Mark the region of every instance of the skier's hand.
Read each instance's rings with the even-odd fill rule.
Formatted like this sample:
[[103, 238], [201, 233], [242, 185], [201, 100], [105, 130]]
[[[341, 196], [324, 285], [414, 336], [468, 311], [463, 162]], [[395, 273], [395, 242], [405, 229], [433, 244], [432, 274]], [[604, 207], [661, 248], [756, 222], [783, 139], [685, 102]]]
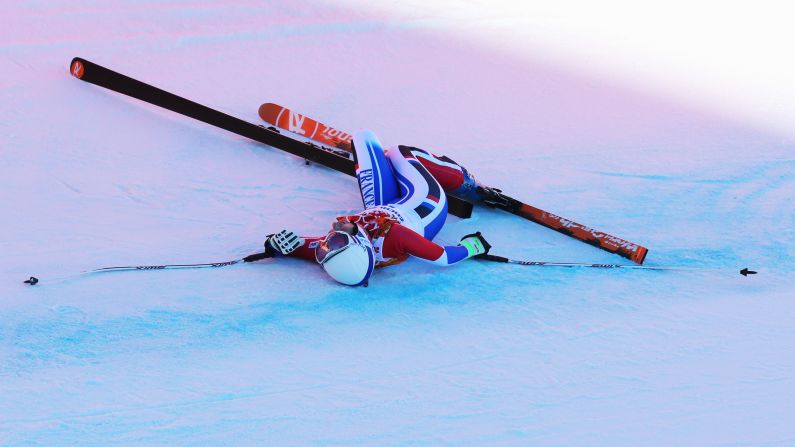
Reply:
[[468, 252], [468, 257], [473, 257], [489, 253], [491, 246], [481, 234], [480, 231], [463, 237], [462, 238], [459, 245], [465, 247]]
[[302, 238], [292, 231], [285, 229], [278, 233], [274, 234], [268, 235], [265, 242], [265, 250], [271, 257], [277, 253], [283, 255], [288, 255], [304, 244], [306, 242]]

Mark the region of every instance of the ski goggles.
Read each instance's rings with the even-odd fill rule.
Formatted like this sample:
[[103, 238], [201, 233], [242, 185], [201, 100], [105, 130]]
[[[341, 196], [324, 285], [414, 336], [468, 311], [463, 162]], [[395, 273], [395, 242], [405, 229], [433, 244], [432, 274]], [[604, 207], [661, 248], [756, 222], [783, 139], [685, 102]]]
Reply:
[[334, 231], [329, 233], [323, 241], [316, 246], [315, 251], [315, 259], [321, 265], [337, 254], [341, 252], [351, 245], [359, 243], [349, 233], [342, 231]]

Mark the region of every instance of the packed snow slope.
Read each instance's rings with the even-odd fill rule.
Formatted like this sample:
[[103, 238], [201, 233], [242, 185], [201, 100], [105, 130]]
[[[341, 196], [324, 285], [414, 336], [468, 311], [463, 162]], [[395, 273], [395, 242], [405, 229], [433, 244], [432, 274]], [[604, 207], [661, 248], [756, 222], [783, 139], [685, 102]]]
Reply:
[[[453, 37], [420, 23], [362, 13], [328, 3], [283, 1], [78, 1], [12, 2], [2, 6], [0, 99], [0, 445], [405, 445], [786, 446], [795, 444], [795, 310], [793, 303], [795, 161], [792, 141], [699, 107], [548, 65], [531, 57]], [[387, 144], [410, 144], [445, 154], [467, 166], [482, 181], [539, 207], [649, 247], [646, 264], [704, 268], [692, 273], [521, 267], [472, 261], [445, 270], [414, 260], [377, 272], [368, 288], [339, 287], [311, 263], [282, 259], [222, 269], [107, 273], [29, 288], [21, 282], [33, 274], [42, 280], [104, 266], [224, 261], [258, 251], [266, 235], [286, 227], [309, 235], [323, 233], [335, 215], [359, 209], [360, 199], [353, 179], [243, 138], [74, 79], [67, 65], [77, 55], [254, 123], [260, 102], [278, 102], [344, 129], [371, 128]], [[478, 207], [470, 220], [451, 219], [438, 239], [451, 243], [476, 229], [483, 232], [499, 254], [521, 259], [610, 263], [626, 261], [506, 213]], [[736, 272], [747, 265], [760, 274], [746, 279]]]

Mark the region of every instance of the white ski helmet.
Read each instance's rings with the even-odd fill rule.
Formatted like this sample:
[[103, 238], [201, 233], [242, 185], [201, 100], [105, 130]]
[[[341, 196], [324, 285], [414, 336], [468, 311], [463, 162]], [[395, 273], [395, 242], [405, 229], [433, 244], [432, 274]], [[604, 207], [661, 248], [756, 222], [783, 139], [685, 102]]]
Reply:
[[344, 231], [331, 231], [328, 235], [315, 249], [315, 257], [327, 274], [340, 283], [352, 286], [366, 285], [375, 267], [375, 256], [372, 244], [362, 229], [357, 226], [357, 234], [352, 235]]

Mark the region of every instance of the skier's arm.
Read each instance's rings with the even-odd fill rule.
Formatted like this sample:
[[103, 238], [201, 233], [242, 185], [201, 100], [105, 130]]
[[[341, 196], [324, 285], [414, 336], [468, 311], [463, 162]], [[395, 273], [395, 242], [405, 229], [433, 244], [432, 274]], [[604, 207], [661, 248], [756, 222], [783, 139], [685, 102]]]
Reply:
[[320, 242], [322, 242], [325, 236], [318, 237], [303, 237], [304, 243], [295, 250], [287, 256], [300, 258], [315, 261], [315, 249]]
[[283, 230], [282, 232], [274, 234], [268, 236], [265, 242], [265, 246], [266, 252], [271, 256], [285, 256], [296, 257], [315, 261], [315, 248], [318, 243], [323, 240], [323, 237], [301, 237], [289, 230]]
[[396, 257], [407, 254], [441, 266], [449, 266], [464, 260], [487, 252], [490, 247], [479, 234], [465, 236], [459, 245], [454, 246], [450, 245], [444, 246], [435, 243], [406, 227], [395, 223], [391, 228], [389, 233], [384, 242], [384, 257]]

